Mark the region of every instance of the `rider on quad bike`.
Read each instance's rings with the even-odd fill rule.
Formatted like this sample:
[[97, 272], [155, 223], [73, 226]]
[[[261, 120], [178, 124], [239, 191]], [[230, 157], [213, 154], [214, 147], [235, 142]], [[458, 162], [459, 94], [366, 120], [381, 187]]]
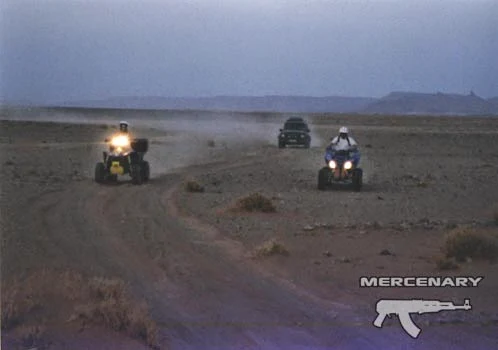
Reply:
[[[339, 135], [331, 139], [331, 141], [327, 149], [329, 150], [331, 149], [335, 151], [346, 151], [357, 152], [358, 148], [358, 144], [353, 137], [349, 136], [349, 129], [344, 126], [339, 129]], [[344, 176], [346, 174], [340, 174], [341, 170], [345, 173], [345, 169], [340, 169], [338, 167], [334, 169], [334, 178], [339, 178]], [[353, 163], [353, 167], [356, 168], [360, 159], [355, 158], [355, 160]]]
[[332, 138], [330, 143], [326, 149], [324, 158], [326, 166], [320, 169], [318, 179], [318, 188], [321, 190], [325, 189], [329, 184], [336, 183], [351, 183], [357, 192], [362, 188], [362, 169], [358, 167], [360, 159], [360, 154], [357, 142], [349, 135], [349, 131], [347, 127], [341, 127], [339, 130], [339, 136]]
[[121, 153], [130, 151], [130, 146], [131, 136], [128, 129], [129, 127], [129, 123], [125, 121], [120, 121], [119, 126], [119, 131], [110, 138], [106, 138], [105, 142], [109, 144], [109, 151], [112, 153]]
[[119, 132], [124, 135], [129, 135], [129, 129], [128, 131], [129, 125], [129, 123], [125, 121], [120, 121], [119, 126]]
[[348, 135], [350, 133], [349, 132], [348, 128], [343, 126], [339, 130], [339, 135], [333, 138], [331, 138], [330, 146], [334, 146], [336, 150], [354, 150], [356, 149], [358, 145], [356, 141], [352, 137]]
[[110, 138], [106, 138], [105, 141], [109, 147], [109, 152], [103, 152], [103, 162], [97, 163], [95, 171], [95, 181], [101, 183], [107, 180], [116, 181], [119, 175], [130, 174], [133, 183], [140, 184], [149, 179], [150, 173], [149, 163], [143, 158], [148, 149], [148, 139], [132, 139], [128, 129], [129, 125], [126, 121], [119, 122], [119, 131]]

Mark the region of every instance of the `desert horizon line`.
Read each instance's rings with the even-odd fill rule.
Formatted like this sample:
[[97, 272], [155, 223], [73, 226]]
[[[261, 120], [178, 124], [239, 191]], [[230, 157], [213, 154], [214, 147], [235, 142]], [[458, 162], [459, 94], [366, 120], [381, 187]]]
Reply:
[[[152, 94], [148, 95], [118, 94], [106, 97], [84, 98], [74, 98], [56, 101], [47, 101], [48, 104], [66, 103], [84, 101], [104, 101], [119, 98], [152, 98], [175, 99], [202, 99], [225, 98], [277, 98], [281, 97], [288, 98], [312, 98], [316, 99], [335, 98], [373, 99], [381, 99], [390, 95], [395, 94], [428, 95], [470, 96], [478, 97], [482, 99], [487, 100], [498, 98], [498, 95], [486, 97], [477, 93], [470, 89], [466, 92], [453, 92], [437, 90], [430, 91], [410, 90], [401, 90], [392, 90], [388, 93], [376, 96], [370, 95], [330, 94], [325, 95], [307, 94], [288, 94], [282, 93], [260, 94], [224, 94], [202, 95], [168, 95]], [[0, 98], [0, 103], [21, 101], [20, 99]], [[29, 99], [21, 99], [26, 102], [39, 103]]]

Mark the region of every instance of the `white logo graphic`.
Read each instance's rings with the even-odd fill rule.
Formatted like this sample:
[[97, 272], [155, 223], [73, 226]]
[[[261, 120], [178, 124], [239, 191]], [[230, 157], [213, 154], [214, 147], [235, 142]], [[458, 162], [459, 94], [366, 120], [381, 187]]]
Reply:
[[360, 277], [360, 288], [385, 287], [459, 287], [478, 287], [479, 284], [483, 279], [482, 275], [478, 277], [464, 276], [428, 277], [395, 277], [380, 276], [376, 277]]
[[451, 302], [442, 302], [438, 300], [405, 299], [392, 300], [390, 299], [382, 299], [377, 302], [376, 307], [377, 316], [373, 323], [374, 327], [382, 328], [382, 326], [386, 316], [390, 316], [394, 314], [398, 315], [402, 328], [413, 338], [417, 338], [421, 331], [413, 322], [410, 316], [410, 313], [415, 313], [419, 314], [428, 313], [435, 313], [447, 310], [471, 310], [470, 299], [465, 299], [463, 305], [455, 305]]

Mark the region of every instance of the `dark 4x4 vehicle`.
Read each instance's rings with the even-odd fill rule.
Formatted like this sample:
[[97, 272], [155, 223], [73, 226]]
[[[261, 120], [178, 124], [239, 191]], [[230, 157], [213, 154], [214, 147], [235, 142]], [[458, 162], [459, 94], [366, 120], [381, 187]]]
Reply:
[[310, 130], [307, 123], [301, 118], [297, 117], [293, 117], [288, 119], [285, 123], [283, 129], [281, 129], [278, 138], [278, 144], [279, 148], [283, 148], [289, 145], [301, 145], [309, 149], [311, 141]]

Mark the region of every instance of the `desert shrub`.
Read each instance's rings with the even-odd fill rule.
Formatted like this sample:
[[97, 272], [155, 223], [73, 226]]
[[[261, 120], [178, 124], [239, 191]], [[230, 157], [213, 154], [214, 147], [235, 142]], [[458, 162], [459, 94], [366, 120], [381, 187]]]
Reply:
[[[80, 292], [81, 288], [81, 283], [78, 275], [67, 272], [63, 273], [53, 271], [45, 269], [42, 269], [27, 276], [14, 278], [7, 281], [2, 281], [2, 296], [1, 300], [2, 322], [2, 329], [10, 329], [18, 326], [25, 327], [28, 323], [32, 323], [34, 313], [46, 307], [47, 300], [62, 299], [70, 300]], [[79, 287], [72, 288], [70, 287], [77, 285]], [[54, 289], [55, 284], [58, 288]]]
[[252, 212], [257, 211], [268, 213], [277, 211], [275, 207], [270, 199], [264, 196], [259, 193], [254, 193], [238, 200], [237, 206], [240, 210]]
[[274, 239], [270, 239], [272, 240], [267, 241], [260, 246], [256, 249], [256, 256], [261, 256], [284, 255], [285, 256], [289, 254], [288, 250], [286, 249], [284, 245], [278, 242]]
[[185, 183], [185, 190], [188, 192], [204, 192], [204, 187], [195, 180], [191, 179], [192, 180], [187, 180]]
[[150, 317], [146, 304], [135, 300], [127, 291], [127, 287], [122, 280], [96, 277], [89, 279], [73, 271], [61, 271], [41, 270], [23, 279], [15, 279], [2, 286], [2, 298], [1, 302], [2, 322], [1, 326], [3, 330], [19, 327], [26, 330], [26, 343], [38, 341], [37, 337], [40, 332], [35, 330], [29, 331], [37, 311], [58, 310], [51, 317], [56, 319], [60, 318], [74, 322], [78, 321], [102, 326], [125, 333], [132, 337], [141, 339], [150, 346], [155, 346], [157, 330], [156, 325]]
[[454, 258], [443, 257], [439, 257], [436, 261], [436, 265], [439, 270], [455, 270], [459, 268], [459, 266], [456, 262]]
[[481, 232], [481, 233], [469, 228], [458, 228], [449, 232], [446, 238], [444, 250], [448, 258], [453, 257], [458, 261], [464, 261], [468, 258], [494, 261], [498, 255], [498, 241], [496, 237]]
[[90, 293], [93, 298], [99, 300], [118, 299], [122, 299], [125, 294], [125, 285], [123, 281], [115, 279], [99, 278], [92, 278], [89, 283]]
[[207, 141], [207, 146], [210, 147], [215, 147], [216, 144], [214, 140], [211, 139]]
[[113, 330], [123, 332], [135, 338], [143, 339], [149, 346], [156, 346], [157, 327], [154, 321], [150, 317], [145, 303], [137, 303], [128, 295], [125, 283], [119, 279], [94, 278], [88, 283], [90, 300], [85, 304], [80, 305], [75, 308], [75, 312], [71, 318], [73, 320], [80, 320], [94, 324], [101, 325]]
[[32, 349], [45, 348], [45, 344], [43, 344], [43, 337], [45, 333], [45, 326], [36, 325], [34, 326], [24, 326], [20, 327], [19, 333], [22, 341], [22, 346], [25, 348]]
[[24, 293], [22, 283], [14, 282], [4, 289], [2, 287], [1, 314], [1, 328], [5, 330], [15, 327], [23, 323], [27, 317], [39, 304], [36, 298]]

